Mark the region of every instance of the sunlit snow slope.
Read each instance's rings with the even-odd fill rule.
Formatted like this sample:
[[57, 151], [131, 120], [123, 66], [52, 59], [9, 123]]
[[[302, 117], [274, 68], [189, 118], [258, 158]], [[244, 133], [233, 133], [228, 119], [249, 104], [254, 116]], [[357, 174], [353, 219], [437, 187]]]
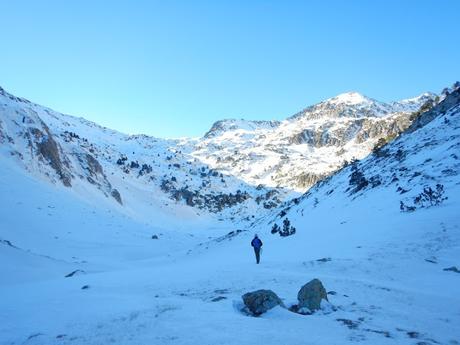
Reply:
[[[4, 150], [0, 170], [0, 295], [0, 344], [276, 344], [459, 344], [460, 298], [460, 275], [452, 267], [460, 267], [460, 218], [459, 214], [460, 168], [460, 90], [455, 88], [444, 95], [432, 109], [418, 115], [402, 135], [367, 158], [349, 165], [294, 200], [260, 214], [255, 225], [238, 228], [231, 220], [219, 221], [194, 214], [191, 222], [175, 221], [179, 218], [156, 207], [160, 221], [154, 223], [155, 215], [144, 218], [113, 207], [113, 201], [95, 185], [82, 193], [76, 188], [78, 179], [71, 179], [72, 189], [59, 182], [53, 185], [34, 170], [25, 170], [18, 160], [7, 159]], [[313, 278], [319, 278], [326, 287], [330, 304], [312, 315], [298, 315], [278, 306], [258, 318], [242, 313], [242, 293], [258, 289], [273, 289], [287, 306], [294, 305], [299, 288]], [[443, 185], [439, 205], [414, 201], [425, 188], [438, 186]], [[283, 237], [270, 233], [271, 226], [286, 218], [298, 229], [294, 235]], [[261, 265], [256, 265], [249, 242], [256, 231], [264, 242]], [[104, 172], [113, 189], [120, 185]], [[130, 204], [137, 199], [125, 197]]]
[[92, 198], [96, 192], [106, 197], [105, 202], [118, 211], [146, 222], [155, 223], [162, 220], [183, 218], [182, 221], [193, 222], [206, 215], [218, 221], [229, 220], [244, 223], [269, 214], [283, 201], [303, 193], [316, 182], [339, 169], [348, 161], [362, 158], [369, 154], [377, 143], [389, 141], [410, 125], [415, 112], [422, 106], [429, 107], [436, 103], [435, 95], [427, 93], [412, 99], [386, 104], [355, 93], [346, 93], [307, 108], [282, 122], [264, 121], [225, 120], [217, 122], [202, 139], [167, 140], [141, 135], [127, 135], [98, 125], [84, 119], [62, 114], [13, 95], [0, 88], [0, 158], [10, 160], [36, 178], [67, 187], [84, 199]]

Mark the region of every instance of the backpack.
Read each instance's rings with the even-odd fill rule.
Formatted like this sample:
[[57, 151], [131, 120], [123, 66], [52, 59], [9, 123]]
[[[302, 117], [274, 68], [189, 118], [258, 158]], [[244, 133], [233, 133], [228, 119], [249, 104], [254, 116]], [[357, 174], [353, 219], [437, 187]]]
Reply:
[[260, 248], [262, 245], [262, 241], [258, 238], [254, 238], [251, 243], [251, 245], [255, 248]]

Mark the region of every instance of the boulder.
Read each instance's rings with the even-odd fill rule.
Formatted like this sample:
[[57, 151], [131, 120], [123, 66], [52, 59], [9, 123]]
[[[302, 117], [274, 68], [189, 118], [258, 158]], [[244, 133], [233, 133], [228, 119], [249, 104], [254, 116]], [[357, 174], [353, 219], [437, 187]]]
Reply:
[[281, 300], [273, 291], [269, 290], [259, 290], [250, 292], [243, 295], [242, 298], [245, 305], [248, 309], [253, 315], [258, 316], [273, 308], [278, 305], [284, 306]]
[[323, 299], [328, 300], [326, 291], [321, 281], [317, 279], [313, 279], [301, 288], [298, 293], [298, 302], [299, 300], [298, 309], [307, 308], [312, 312], [321, 308], [321, 300]]

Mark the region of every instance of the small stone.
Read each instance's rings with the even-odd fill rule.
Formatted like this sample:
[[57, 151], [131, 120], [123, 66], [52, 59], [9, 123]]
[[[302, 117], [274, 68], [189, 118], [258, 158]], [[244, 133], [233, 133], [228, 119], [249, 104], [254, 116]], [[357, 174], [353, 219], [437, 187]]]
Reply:
[[83, 274], [85, 273], [85, 271], [78, 269], [76, 270], [75, 270], [66, 275], [65, 274], [65, 278], [67, 278], [72, 277], [76, 275]]
[[419, 338], [420, 335], [419, 332], [413, 331], [410, 331], [406, 332], [408, 336], [408, 337], [413, 339], [415, 338]]
[[328, 258], [323, 258], [315, 260], [318, 262], [328, 262], [332, 260], [330, 257], [326, 257]]
[[452, 266], [452, 267], [442, 269], [445, 271], [451, 271], [456, 273], [460, 273], [460, 271], [456, 266]]
[[228, 298], [224, 296], [218, 296], [214, 298], [210, 301], [215, 302], [217, 302]]

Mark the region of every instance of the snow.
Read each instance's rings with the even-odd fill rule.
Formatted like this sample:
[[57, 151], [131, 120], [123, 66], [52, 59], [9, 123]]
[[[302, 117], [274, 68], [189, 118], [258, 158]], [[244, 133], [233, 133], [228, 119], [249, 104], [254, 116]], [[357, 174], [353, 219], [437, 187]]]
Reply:
[[402, 100], [397, 102], [393, 102], [392, 105], [396, 110], [401, 111], [417, 111], [420, 107], [422, 105], [426, 102], [428, 101], [436, 98], [436, 94], [429, 92], [425, 92], [418, 96], [411, 98]]
[[[294, 193], [288, 193], [289, 197], [306, 191], [312, 184], [299, 183], [299, 177], [306, 173], [313, 175], [328, 175], [339, 169], [347, 161], [366, 157], [380, 138], [384, 138], [386, 134], [364, 135], [359, 141], [357, 137], [372, 126], [398, 127], [390, 124], [408, 122], [409, 116], [428, 100], [434, 98], [434, 94], [425, 93], [418, 97], [390, 104], [379, 102], [355, 92], [349, 92], [327, 100], [311, 107], [273, 126], [266, 123], [258, 124], [236, 120], [221, 120], [213, 126], [212, 135], [207, 135], [199, 140], [184, 141], [179, 144], [182, 149], [209, 166], [237, 177], [249, 184], [254, 185], [262, 184], [271, 188], [284, 187]], [[299, 143], [297, 138], [302, 138], [302, 133], [307, 133], [305, 141]]]
[[346, 92], [348, 93], [343, 93], [325, 102], [335, 103], [336, 104], [340, 104], [344, 103], [346, 104], [353, 105], [365, 103], [370, 103], [373, 101], [368, 98], [357, 92]]
[[[441, 208], [408, 214], [399, 213], [391, 193], [383, 192], [353, 203], [347, 198], [326, 198], [301, 221], [294, 219], [299, 235], [284, 239], [269, 235], [267, 230], [257, 229], [264, 242], [261, 265], [255, 265], [249, 245], [251, 234], [247, 233], [232, 240], [216, 243], [206, 238], [232, 229], [192, 231], [188, 234], [165, 230], [159, 240], [150, 240], [149, 235], [160, 230], [140, 225], [126, 218], [87, 206], [57, 191], [45, 194], [42, 186], [2, 167], [2, 180], [12, 187], [20, 185], [28, 188], [28, 196], [8, 193], [2, 184], [1, 204], [24, 202], [22, 211], [32, 213], [23, 218], [19, 207], [15, 217], [3, 206], [1, 213], [2, 237], [10, 239], [20, 250], [1, 246], [2, 259], [0, 269], [4, 278], [1, 286], [2, 308], [0, 312], [2, 343], [51, 344], [141, 344], [145, 343], [178, 344], [216, 343], [229, 344], [278, 343], [301, 344], [361, 343], [381, 344], [410, 342], [407, 332], [419, 332], [420, 342], [431, 338], [443, 344], [458, 338], [458, 278], [456, 274], [440, 269], [457, 263], [459, 239], [456, 190], [452, 191], [453, 200]], [[328, 289], [338, 293], [329, 297], [331, 303], [339, 309], [334, 312], [303, 316], [282, 309], [272, 310], [258, 319], [240, 313], [242, 293], [261, 288], [271, 288], [283, 298], [287, 304], [293, 303], [301, 286], [312, 278], [320, 278]], [[47, 210], [34, 210], [31, 205], [38, 202], [57, 206], [50, 217]], [[336, 319], [349, 319], [360, 323], [359, 329], [349, 329]], [[82, 269], [87, 273], [68, 278], [63, 276], [76, 269]], [[373, 331], [390, 332], [391, 339]], [[437, 264], [424, 261], [436, 255]], [[227, 298], [217, 302], [211, 300], [220, 295]], [[330, 262], [315, 261], [330, 256]], [[91, 286], [86, 291], [80, 288], [85, 285]]]
[[[11, 135], [24, 157], [12, 156], [5, 139], [0, 148], [0, 293], [2, 297], [0, 312], [0, 344], [242, 344], [458, 344], [460, 337], [459, 284], [460, 274], [443, 269], [459, 265], [460, 225], [458, 209], [460, 194], [458, 151], [460, 144], [460, 109], [456, 106], [417, 131], [401, 136], [387, 147], [388, 158], [371, 155], [356, 165], [368, 179], [378, 175], [382, 183], [374, 188], [369, 186], [354, 194], [347, 191], [352, 167], [348, 166], [312, 189], [296, 203], [285, 203], [287, 215], [297, 230], [296, 235], [284, 238], [269, 233], [273, 222], [281, 223], [278, 207], [267, 212], [255, 207], [245, 212], [258, 212], [256, 224], [226, 218], [172, 202], [156, 186], [118, 171], [113, 154], [119, 152], [150, 161], [157, 155], [169, 155], [176, 142], [144, 137], [131, 137], [86, 123], [72, 117], [66, 118], [67, 128], [88, 138], [95, 144], [94, 150], [113, 186], [119, 187], [125, 204], [119, 205], [84, 180], [74, 179], [72, 189], [51, 181], [35, 165], [31, 167], [18, 133], [23, 133], [3, 111], [0, 126], [0, 133]], [[275, 291], [288, 306], [295, 304], [298, 290], [312, 278], [319, 278], [326, 287], [331, 305], [312, 315], [300, 315], [278, 307], [257, 318], [242, 313], [242, 293], [263, 288]], [[408, 213], [399, 211], [399, 202], [412, 200], [424, 186], [444, 184], [448, 199], [441, 205]], [[292, 149], [298, 155], [317, 156], [325, 170], [334, 151], [327, 146], [317, 150], [303, 143]], [[255, 264], [250, 242], [256, 231], [264, 242], [260, 265]], [[62, 116], [50, 114], [46, 121], [53, 132], [62, 133]], [[259, 161], [264, 153], [256, 147], [248, 147], [254, 161]], [[70, 160], [72, 151], [80, 147], [60, 141]], [[168, 173], [162, 162], [155, 169], [155, 177]], [[248, 164], [245, 168], [262, 175], [261, 167]], [[181, 163], [195, 156], [184, 151]], [[276, 165], [278, 159], [275, 153], [266, 161]], [[232, 189], [245, 183], [229, 180]], [[237, 229], [243, 230], [235, 236], [224, 236]], [[403, 194], [397, 192], [398, 185], [409, 191]], [[64, 277], [75, 270], [81, 270], [72, 277]], [[356, 145], [356, 151], [369, 152]], [[406, 153], [400, 160], [398, 152]]]

